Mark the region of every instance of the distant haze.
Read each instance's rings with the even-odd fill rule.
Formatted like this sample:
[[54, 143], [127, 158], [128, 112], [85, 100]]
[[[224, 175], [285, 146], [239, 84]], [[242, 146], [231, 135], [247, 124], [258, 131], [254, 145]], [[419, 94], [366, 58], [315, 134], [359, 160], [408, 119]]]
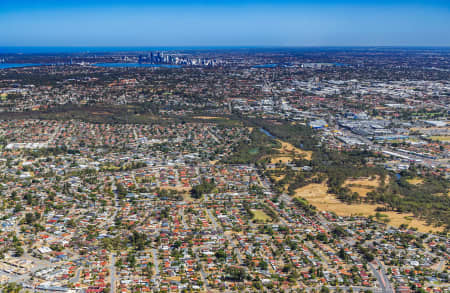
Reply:
[[374, 1], [320, 1], [179, 1], [99, 1], [58, 1], [54, 0], [30, 1], [2, 0], [0, 4], [0, 46], [450, 46], [450, 6], [448, 1], [431, 0], [425, 1], [388, 1], [382, 0]]

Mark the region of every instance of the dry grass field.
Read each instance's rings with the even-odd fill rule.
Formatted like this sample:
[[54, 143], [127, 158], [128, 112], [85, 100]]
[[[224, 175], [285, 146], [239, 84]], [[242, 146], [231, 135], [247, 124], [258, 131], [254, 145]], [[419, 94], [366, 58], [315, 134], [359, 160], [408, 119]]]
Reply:
[[281, 145], [280, 153], [282, 153], [297, 156], [304, 156], [306, 160], [311, 160], [312, 152], [313, 151], [305, 151], [298, 148], [287, 142], [286, 142], [279, 140], [282, 146]]
[[380, 180], [378, 176], [374, 176], [373, 178], [357, 178], [349, 179], [345, 181], [344, 185], [351, 185], [349, 184], [356, 185], [360, 185], [366, 187], [375, 187], [373, 188], [379, 187], [380, 183]]
[[257, 209], [253, 209], [251, 210], [254, 216], [254, 218], [252, 219], [262, 221], [264, 222], [273, 220], [272, 219], [272, 218], [266, 214], [263, 210]]
[[423, 183], [423, 179], [419, 178], [413, 178], [411, 179], [407, 179], [406, 181], [411, 184], [416, 185], [422, 184]]
[[201, 201], [201, 199], [195, 199], [190, 196], [191, 187], [185, 187], [179, 186], [175, 187], [171, 186], [163, 186], [165, 187], [160, 187], [160, 189], [171, 190], [175, 190], [179, 192], [180, 192], [183, 197], [183, 200], [186, 202], [199, 201]]
[[195, 116], [192, 118], [205, 120], [220, 119], [229, 119], [227, 118], [212, 116]]
[[281, 175], [277, 176], [270, 176], [277, 181], [283, 180], [282, 179], [286, 176], [284, 175]]
[[297, 159], [302, 157], [308, 160], [311, 160], [312, 152], [310, 151], [305, 151], [298, 148], [287, 142], [286, 142], [279, 140], [278, 141], [281, 145], [281, 146], [280, 150], [278, 148], [279, 154], [271, 156], [271, 160], [270, 163], [274, 164], [279, 162], [284, 163], [288, 163], [292, 161], [293, 159]]
[[270, 162], [272, 164], [280, 163], [280, 162], [284, 164], [292, 162], [293, 158], [294, 157], [289, 156], [277, 155], [273, 156], [272, 155]]
[[[320, 184], [310, 184], [296, 190], [296, 195], [294, 196], [305, 198], [311, 204], [321, 211], [328, 211], [333, 212], [337, 215], [342, 216], [373, 216], [377, 213], [375, 208], [383, 206], [372, 204], [346, 204], [340, 201], [333, 195], [327, 193], [327, 187], [325, 183]], [[416, 228], [422, 232], [429, 232], [430, 230], [435, 232], [442, 231], [442, 227], [435, 227], [426, 225], [426, 222], [415, 218], [412, 214], [402, 214], [394, 212], [381, 212], [388, 216], [389, 222], [388, 224], [398, 227], [402, 224], [406, 224], [410, 227]]]
[[373, 188], [358, 187], [350, 186], [349, 185], [349, 189], [353, 192], [357, 192], [360, 197], [366, 197], [368, 193], [374, 190]]
[[181, 191], [188, 192], [192, 189], [191, 187], [175, 186], [176, 187], [172, 186], [162, 186], [158, 188], [162, 189], [171, 190], [175, 190], [181, 192]]
[[445, 142], [450, 142], [450, 136], [433, 136], [429, 137], [429, 138], [436, 141]]
[[374, 176], [376, 177], [368, 178], [356, 178], [348, 179], [345, 181], [343, 186], [348, 187], [352, 192], [356, 192], [361, 197], [366, 197], [369, 192], [373, 191], [378, 187], [380, 186], [380, 180], [378, 176]]
[[389, 225], [395, 226], [396, 227], [400, 226], [402, 224], [406, 224], [410, 227], [417, 228], [418, 231], [423, 232], [430, 232], [428, 231], [437, 232], [441, 232], [445, 229], [442, 227], [436, 227], [428, 225], [427, 225], [425, 221], [416, 218], [413, 214], [409, 213], [405, 214], [406, 213], [388, 212], [383, 212], [383, 214], [387, 214], [390, 220]]

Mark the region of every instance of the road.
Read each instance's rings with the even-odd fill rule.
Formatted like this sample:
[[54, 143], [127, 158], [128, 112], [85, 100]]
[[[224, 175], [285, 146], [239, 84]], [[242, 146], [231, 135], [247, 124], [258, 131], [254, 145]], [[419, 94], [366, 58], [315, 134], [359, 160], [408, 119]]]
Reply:
[[82, 267], [79, 267], [79, 269], [78, 267], [74, 277], [69, 281], [74, 284], [75, 284], [79, 282], [80, 275], [81, 273]]
[[394, 293], [394, 291], [388, 277], [383, 265], [382, 264], [378, 259], [375, 259], [380, 269], [381, 275], [384, 281], [386, 288], [387, 292], [390, 293]]
[[182, 224], [184, 229], [187, 230], [188, 228], [188, 226], [186, 222], [185, 221], [185, 213], [184, 208], [181, 208], [179, 211], [179, 216], [180, 214]]
[[440, 272], [442, 272], [444, 270], [445, 260], [441, 260], [438, 267], [437, 271]]
[[[204, 289], [206, 290], [207, 288], [208, 283], [207, 280], [207, 276], [203, 269], [203, 267], [204, 266], [200, 265], [200, 271], [201, 277], [203, 284]], [[198, 258], [197, 260], [198, 264], [200, 261]]]
[[[200, 273], [203, 284], [203, 289], [206, 290], [207, 290], [207, 276], [203, 269], [203, 267], [204, 266], [200, 265]], [[197, 264], [200, 264], [199, 251], [198, 253], [199, 248], [198, 247], [195, 251], [196, 260]]]
[[215, 230], [217, 231], [221, 230], [217, 222], [209, 209], [206, 209], [206, 211], [213, 225]]
[[[383, 291], [378, 288], [374, 288], [357, 286], [344, 286], [340, 287], [328, 286], [328, 289], [335, 291], [335, 290], [340, 289], [346, 291], [350, 291], [350, 289], [354, 292], [364, 292], [368, 290], [370, 290], [375, 293], [382, 293]], [[308, 293], [309, 292], [313, 289], [307, 289]]]
[[115, 258], [114, 254], [111, 254], [110, 257], [110, 277], [111, 293], [115, 293], [116, 285], [115, 287], [116, 281], [116, 273], [115, 262]]
[[389, 280], [381, 264], [377, 259], [376, 261], [381, 270], [377, 270], [373, 264], [369, 262], [369, 266], [375, 276], [376, 277], [381, 289], [383, 293], [394, 293], [394, 290], [393, 290]]
[[384, 279], [383, 278], [381, 275], [381, 273], [376, 269], [372, 263], [369, 263], [369, 266], [372, 272], [376, 278], [381, 289], [383, 293], [385, 293], [387, 292]]
[[240, 265], [243, 265], [244, 262], [240, 253], [240, 249], [239, 248], [235, 248], [234, 251], [236, 255]]
[[221, 142], [220, 141], [214, 133], [211, 132], [213, 131], [208, 130], [208, 132], [215, 141], [220, 144]]
[[159, 276], [160, 272], [159, 271], [159, 265], [158, 254], [158, 250], [156, 249], [152, 249], [153, 262], [155, 270], [155, 276]]
[[[111, 189], [113, 191], [114, 195], [114, 211], [110, 218], [107, 220], [112, 224], [113, 222], [116, 217], [120, 207], [119, 204], [118, 196], [117, 192], [117, 188], [115, 184], [115, 180], [113, 176], [110, 177], [110, 178], [112, 182]], [[116, 274], [115, 259], [115, 255], [112, 253], [110, 256], [110, 277], [111, 293], [115, 293], [116, 286]]]
[[110, 176], [110, 180], [112, 181], [111, 188], [114, 194], [114, 207], [115, 209], [113, 215], [112, 215], [109, 220], [112, 224], [117, 214], [120, 207], [119, 202], [118, 196], [117, 189], [115, 182], [115, 180], [113, 176]]

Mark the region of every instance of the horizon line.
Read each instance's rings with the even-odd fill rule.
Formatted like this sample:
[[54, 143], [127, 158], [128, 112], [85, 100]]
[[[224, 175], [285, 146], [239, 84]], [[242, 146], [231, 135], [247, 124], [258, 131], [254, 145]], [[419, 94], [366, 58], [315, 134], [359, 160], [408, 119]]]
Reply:
[[101, 48], [145, 48], [156, 47], [189, 48], [206, 47], [215, 48], [213, 47], [221, 48], [225, 47], [236, 48], [292, 48], [317, 47], [334, 47], [338, 48], [355, 47], [364, 47], [368, 48], [383, 47], [416, 47], [420, 48], [439, 47], [449, 47], [450, 49], [450, 44], [446, 45], [398, 45], [392, 44], [394, 45], [41, 45], [0, 45], [0, 48], [78, 48], [82, 47]]

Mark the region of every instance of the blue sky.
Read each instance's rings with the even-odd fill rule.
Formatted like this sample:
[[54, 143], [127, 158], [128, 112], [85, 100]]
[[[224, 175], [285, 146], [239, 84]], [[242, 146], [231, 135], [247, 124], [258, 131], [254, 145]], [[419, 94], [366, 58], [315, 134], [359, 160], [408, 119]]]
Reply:
[[285, 1], [264, 0], [218, 1], [220, 0], [198, 1], [154, 1], [132, 0], [127, 1], [109, 0], [84, 1], [62, 0], [0, 0], [0, 46], [450, 46], [450, 0], [366, 0], [356, 1], [347, 0]]

